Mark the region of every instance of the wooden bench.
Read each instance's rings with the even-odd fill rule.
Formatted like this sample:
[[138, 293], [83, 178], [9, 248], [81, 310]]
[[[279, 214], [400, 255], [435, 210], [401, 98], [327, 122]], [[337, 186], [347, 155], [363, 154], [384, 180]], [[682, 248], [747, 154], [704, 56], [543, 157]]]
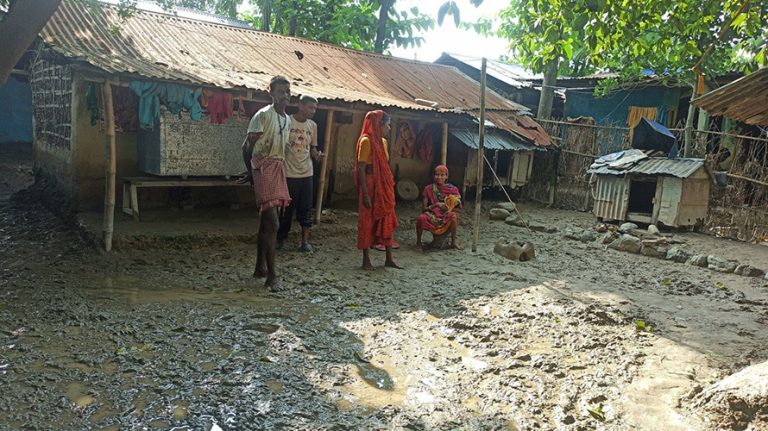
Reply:
[[179, 187], [210, 187], [233, 186], [245, 186], [250, 187], [250, 184], [238, 184], [236, 179], [222, 178], [184, 178], [142, 177], [123, 177], [123, 212], [132, 216], [134, 220], [139, 221], [139, 213], [140, 215], [137, 193], [138, 188]]

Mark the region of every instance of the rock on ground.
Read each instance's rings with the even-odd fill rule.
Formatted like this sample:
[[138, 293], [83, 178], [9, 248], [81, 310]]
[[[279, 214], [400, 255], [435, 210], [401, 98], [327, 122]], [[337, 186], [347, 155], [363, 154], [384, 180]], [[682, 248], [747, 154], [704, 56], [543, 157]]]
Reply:
[[491, 220], [498, 221], [502, 221], [511, 216], [511, 214], [508, 210], [500, 208], [493, 208], [489, 210], [489, 219]]
[[494, 253], [511, 260], [522, 261], [528, 261], [535, 258], [535, 252], [533, 244], [531, 242], [515, 241], [504, 238], [502, 238], [494, 245]]
[[705, 267], [707, 267], [708, 263], [708, 256], [706, 255], [702, 255], [696, 254], [698, 255], [693, 255], [691, 258], [686, 261], [686, 263], [694, 266]]
[[716, 429], [741, 430], [747, 429], [760, 430], [768, 429], [768, 361], [745, 368], [706, 388], [696, 397], [695, 406], [709, 413], [716, 425]]
[[713, 270], [718, 272], [729, 273], [733, 273], [737, 266], [737, 262], [725, 259], [710, 255], [707, 259], [708, 264], [707, 265], [708, 269]]
[[739, 275], [750, 277], [761, 277], [765, 275], [765, 271], [762, 270], [749, 265], [743, 264], [739, 264], [736, 268], [734, 272]]
[[594, 242], [597, 238], [597, 234], [598, 234], [595, 230], [591, 229], [585, 229], [579, 236], [580, 241], [585, 243], [590, 242]]
[[618, 234], [609, 231], [604, 234], [601, 238], [602, 244], [608, 245], [618, 238]]
[[609, 246], [611, 248], [622, 251], [633, 253], [639, 253], [642, 247], [642, 243], [640, 239], [631, 235], [626, 234], [622, 234], [619, 238], [613, 241]]
[[673, 247], [668, 250], [666, 257], [667, 260], [671, 260], [678, 263], [684, 263], [690, 259], [691, 255], [686, 251], [679, 247]]
[[516, 204], [512, 202], [499, 202], [501, 203], [497, 203], [494, 207], [495, 208], [503, 209], [511, 213], [516, 212]]
[[642, 247], [640, 253], [646, 256], [654, 257], [659, 258], [665, 258], [669, 250], [669, 246], [666, 241], [662, 240], [642, 240]]
[[516, 215], [512, 215], [508, 217], [504, 220], [506, 224], [519, 227], [526, 227], [526, 221], [521, 217]]
[[627, 222], [620, 225], [619, 230], [620, 232], [625, 233], [635, 229], [638, 229], [638, 225], [634, 223]]

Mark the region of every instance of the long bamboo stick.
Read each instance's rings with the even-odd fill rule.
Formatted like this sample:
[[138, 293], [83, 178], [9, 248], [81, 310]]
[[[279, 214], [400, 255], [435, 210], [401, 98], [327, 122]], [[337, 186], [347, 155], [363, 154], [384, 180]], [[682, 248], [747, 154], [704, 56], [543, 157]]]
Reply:
[[441, 154], [441, 165], [447, 165], [447, 161], [448, 139], [448, 123], [444, 122], [442, 125], [442, 131]]
[[106, 140], [105, 144], [106, 148], [105, 197], [103, 221], [103, 231], [104, 247], [107, 252], [111, 251], [114, 228], [114, 215], [116, 188], [116, 161], [117, 157], [116, 150], [113, 98], [110, 80], [106, 80], [103, 85], [104, 107], [104, 112], [106, 123]]
[[329, 110], [327, 113], [326, 125], [324, 137], [324, 156], [322, 161], [319, 181], [318, 194], [316, 198], [315, 215], [315, 223], [319, 223], [322, 211], [322, 207], [327, 185], [327, 170], [330, 156], [333, 145], [331, 138], [332, 137], [333, 117], [335, 111]]
[[476, 252], [479, 238], [479, 226], [481, 209], [484, 163], [484, 142], [485, 132], [486, 78], [487, 61], [484, 57], [482, 60], [481, 74], [479, 130], [479, 135], [477, 161], [477, 174], [474, 219], [473, 229], [472, 252]]

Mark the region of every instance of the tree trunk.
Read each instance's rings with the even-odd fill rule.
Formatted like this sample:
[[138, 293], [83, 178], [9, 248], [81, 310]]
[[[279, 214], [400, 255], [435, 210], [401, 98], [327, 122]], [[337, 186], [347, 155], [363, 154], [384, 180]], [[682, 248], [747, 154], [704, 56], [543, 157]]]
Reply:
[[297, 31], [297, 15], [299, 7], [296, 1], [293, 1], [292, 6], [291, 16], [289, 20], [289, 30], [288, 35], [295, 38]]
[[273, 0], [262, 0], [261, 4], [262, 20], [261, 27], [261, 31], [268, 32], [270, 31], [270, 26], [272, 11], [272, 6]]
[[544, 76], [540, 93], [540, 98], [537, 113], [537, 118], [542, 119], [551, 119], [552, 108], [554, 97], [554, 92], [557, 78], [557, 74], [559, 63], [559, 58], [554, 58], [547, 66]]
[[696, 96], [696, 84], [693, 84], [692, 89], [692, 93], [691, 98], [689, 104], [684, 131], [684, 144], [683, 157], [690, 157], [691, 155], [693, 139], [693, 125], [695, 112], [696, 108], [694, 107], [692, 103]]
[[10, 7], [7, 14], [0, 22], [0, 43], [3, 53], [0, 57], [0, 85], [4, 84], [13, 69], [18, 61], [59, 7], [61, 0], [18, 0], [10, 2]]
[[389, 12], [392, 7], [394, 3], [394, 0], [381, 0], [381, 7], [379, 17], [374, 48], [374, 52], [381, 54], [384, 48], [384, 41], [386, 33], [387, 28], [387, 24], [389, 17]]

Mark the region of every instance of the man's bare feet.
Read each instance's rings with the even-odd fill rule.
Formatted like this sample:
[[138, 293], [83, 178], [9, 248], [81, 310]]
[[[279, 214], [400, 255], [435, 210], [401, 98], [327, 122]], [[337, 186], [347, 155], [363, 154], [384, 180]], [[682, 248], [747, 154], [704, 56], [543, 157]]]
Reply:
[[421, 252], [423, 251], [423, 245], [421, 243], [417, 243], [414, 248], [415, 248], [416, 251]]
[[254, 278], [258, 279], [267, 277], [268, 273], [267, 269], [265, 268], [260, 268], [256, 267], [254, 271], [253, 276]]
[[457, 242], [455, 242], [451, 245], [453, 249], [458, 250], [462, 250], [465, 248]]
[[387, 260], [384, 265], [385, 267], [389, 267], [399, 269], [404, 269], [404, 267], [398, 264], [393, 260]]
[[273, 292], [277, 292], [281, 291], [286, 290], [286, 287], [282, 284], [281, 279], [277, 276], [268, 276], [264, 284], [265, 288]]

